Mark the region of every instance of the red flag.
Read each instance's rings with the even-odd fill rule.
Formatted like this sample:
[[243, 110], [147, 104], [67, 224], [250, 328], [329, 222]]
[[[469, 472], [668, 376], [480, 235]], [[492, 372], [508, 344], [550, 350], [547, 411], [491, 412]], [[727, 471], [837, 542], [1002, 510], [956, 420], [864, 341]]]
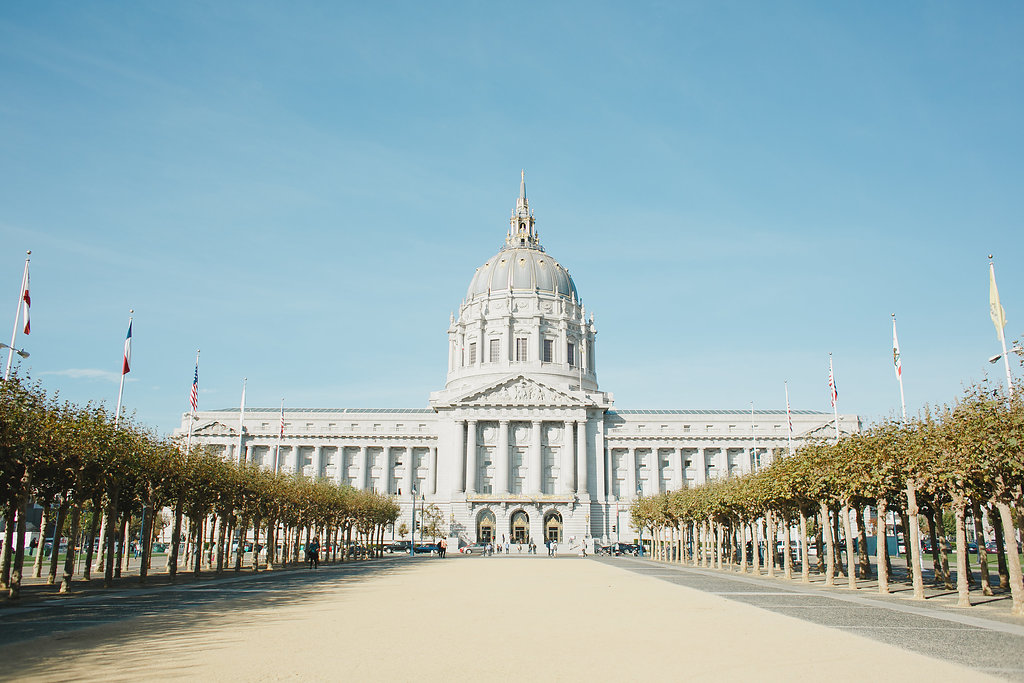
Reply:
[[131, 347], [132, 329], [132, 323], [130, 322], [124, 346], [124, 351], [122, 375], [128, 374], [130, 371]]
[[26, 335], [30, 335], [30, 306], [31, 302], [29, 290], [29, 274], [28, 263], [27, 260], [23, 279], [21, 301], [22, 302], [24, 326], [23, 330]]

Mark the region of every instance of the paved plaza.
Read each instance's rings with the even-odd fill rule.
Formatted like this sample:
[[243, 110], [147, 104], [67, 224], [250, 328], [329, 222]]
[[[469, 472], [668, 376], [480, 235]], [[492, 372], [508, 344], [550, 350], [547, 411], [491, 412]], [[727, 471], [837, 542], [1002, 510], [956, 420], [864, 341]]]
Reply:
[[861, 680], [884, 669], [884, 678], [984, 680], [987, 671], [1000, 678], [1024, 679], [1018, 660], [1024, 640], [1024, 626], [1000, 622], [973, 625], [868, 602], [830, 597], [835, 594], [782, 582], [623, 558], [589, 559], [514, 555], [510, 557], [394, 558], [336, 566], [203, 581], [185, 586], [125, 590], [9, 606], [0, 611], [0, 677], [17, 680], [100, 680], [181, 678], [211, 680], [521, 680], [822, 680]]

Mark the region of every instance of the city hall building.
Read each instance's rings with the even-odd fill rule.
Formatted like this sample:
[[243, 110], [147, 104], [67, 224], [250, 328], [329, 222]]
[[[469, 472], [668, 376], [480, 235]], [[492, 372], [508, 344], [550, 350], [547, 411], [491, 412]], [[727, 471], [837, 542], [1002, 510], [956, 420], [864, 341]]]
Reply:
[[[566, 268], [542, 248], [523, 182], [503, 245], [472, 274], [465, 298], [448, 323], [447, 383], [421, 408], [286, 409], [283, 438], [279, 436], [281, 417], [277, 409], [246, 410], [241, 426], [238, 407], [196, 413], [192, 438], [229, 458], [257, 462], [263, 466], [395, 495], [402, 508], [402, 521], [409, 525], [413, 502], [438, 505], [447, 516], [450, 535], [465, 543], [492, 540], [627, 540], [637, 535], [630, 523], [629, 504], [638, 496], [698, 485], [708, 480], [752, 471], [788, 447], [789, 431], [785, 410], [631, 410], [614, 408], [613, 395], [598, 385], [596, 329]], [[832, 435], [835, 428], [832, 413], [792, 410], [794, 445], [816, 435]], [[857, 415], [840, 415], [838, 428], [846, 434], [860, 430]], [[190, 414], [183, 415], [181, 434], [187, 433]]]

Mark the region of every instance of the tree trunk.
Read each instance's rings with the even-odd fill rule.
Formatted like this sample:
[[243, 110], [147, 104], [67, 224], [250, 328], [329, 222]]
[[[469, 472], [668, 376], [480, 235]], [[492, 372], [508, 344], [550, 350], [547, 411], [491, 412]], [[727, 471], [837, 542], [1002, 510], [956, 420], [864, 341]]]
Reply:
[[859, 504], [854, 508], [857, 519], [858, 551], [858, 555], [860, 570], [860, 578], [868, 580], [872, 577], [870, 559], [870, 555], [867, 546], [867, 539], [865, 517], [865, 507]]
[[953, 498], [953, 509], [956, 525], [957, 581], [958, 602], [957, 607], [966, 608], [971, 607], [969, 588], [969, 575], [970, 569], [968, 560], [969, 556], [967, 545], [965, 518], [965, 512], [966, 502], [963, 496], [958, 496]]
[[171, 581], [173, 582], [177, 573], [179, 552], [181, 541], [181, 532], [183, 512], [183, 507], [180, 499], [175, 503], [174, 514], [174, 518], [171, 537], [171, 548], [167, 558], [167, 570]]
[[840, 513], [844, 536], [847, 554], [847, 570], [848, 588], [852, 590], [857, 590], [857, 580], [854, 565], [855, 552], [852, 529], [850, 518], [850, 507], [848, 502], [844, 502], [840, 509]]
[[876, 500], [877, 516], [878, 522], [876, 526], [876, 558], [878, 581], [878, 592], [882, 594], [890, 593], [889, 582], [890, 574], [889, 570], [886, 523], [887, 509], [887, 498], [881, 497]]
[[224, 560], [225, 526], [226, 522], [225, 515], [222, 514], [217, 517], [218, 522], [216, 526], [216, 567], [215, 571], [218, 575], [223, 572]]
[[208, 515], [204, 520], [205, 524], [209, 527], [209, 544], [206, 553], [206, 564], [208, 569], [213, 569], [214, 565], [214, 560], [216, 533], [216, 515]]
[[933, 561], [933, 583], [938, 586], [941, 583], [942, 577], [941, 563], [939, 558], [938, 543], [935, 520], [933, 515], [925, 515], [929, 530], [929, 536], [931, 544], [931, 553]]
[[715, 545], [716, 555], [715, 559], [716, 563], [716, 569], [721, 570], [722, 568], [722, 560], [724, 540], [724, 527], [720, 522], [716, 526], [716, 547]]
[[[86, 548], [86, 553], [83, 570], [83, 580], [90, 581], [93, 564], [93, 555], [94, 555], [100, 518], [103, 516], [101, 506], [101, 497], [96, 497], [91, 502], [91, 516]], [[99, 537], [102, 545], [102, 537]]]
[[14, 551], [14, 555], [9, 586], [9, 599], [14, 600], [20, 598], [21, 585], [24, 566], [25, 540], [28, 504], [28, 473], [23, 477], [23, 493], [19, 504]]
[[801, 508], [799, 513], [800, 517], [799, 522], [800, 526], [801, 546], [801, 583], [810, 583], [810, 577], [809, 550], [810, 546], [807, 534], [807, 516], [805, 511]]
[[33, 577], [37, 578], [41, 577], [42, 567], [45, 551], [46, 528], [49, 522], [49, 510], [53, 502], [47, 502], [42, 505], [41, 519], [39, 526], [40, 531], [35, 550]]
[[833, 528], [831, 523], [829, 507], [825, 502], [821, 502], [820, 507], [821, 527], [826, 547], [825, 549], [826, 561], [825, 586], [834, 586], [835, 581], [836, 563], [836, 549], [835, 540], [833, 537]]
[[[903, 531], [904, 544], [905, 548], [904, 557], [907, 569], [908, 575], [910, 575], [912, 571], [912, 556], [908, 549], [909, 547], [909, 516], [905, 510], [900, 510], [900, 518]], [[898, 536], [897, 538], [897, 554], [898, 552]]]
[[123, 514], [123, 521], [120, 525], [118, 533], [118, 541], [116, 553], [115, 574], [115, 578], [120, 578], [122, 573], [122, 560], [128, 556], [126, 545], [128, 541], [129, 520], [131, 515], [129, 510], [125, 510]]
[[766, 563], [768, 576], [774, 578], [775, 574], [776, 564], [777, 534], [774, 520], [774, 516], [771, 510], [768, 510], [765, 515], [766, 531]]
[[1022, 571], [1011, 508], [1006, 502], [997, 501], [995, 505], [999, 512], [1008, 563], [1009, 583], [1012, 599], [1011, 615], [1020, 617], [1024, 615], [1024, 583], [1022, 583]]
[[988, 559], [983, 524], [983, 519], [979, 502], [973, 502], [972, 515], [974, 523], [975, 532], [978, 549], [981, 584], [982, 593], [986, 596], [992, 596], [993, 594], [990, 583], [990, 577], [987, 563]]
[[948, 559], [948, 553], [946, 549], [943, 519], [943, 512], [937, 500], [933, 506], [933, 512], [935, 519], [934, 525], [942, 535], [938, 547], [943, 584], [946, 589], [953, 589], [954, 586], [952, 582]]
[[192, 524], [195, 528], [194, 539], [195, 537], [195, 547], [193, 555], [193, 574], [194, 578], [199, 578], [201, 574], [204, 552], [204, 526], [210, 526], [205, 515], [199, 515], [192, 520]]
[[16, 526], [17, 506], [16, 502], [12, 500], [7, 506], [6, 515], [5, 533], [2, 552], [2, 573], [0, 573], [0, 589], [8, 589], [10, 580], [11, 563], [13, 558], [13, 552], [12, 552]]
[[140, 541], [142, 545], [140, 555], [139, 581], [140, 585], [144, 585], [147, 581], [150, 561], [149, 561], [152, 549], [152, 536], [153, 518], [155, 515], [155, 506], [145, 502], [143, 506], [142, 519], [142, 523], [140, 531]]
[[740, 541], [740, 573], [747, 573], [748, 569], [748, 557], [746, 547], [747, 547], [746, 540], [746, 525], [741, 521], [739, 528], [741, 536]]
[[989, 518], [994, 531], [997, 548], [997, 567], [1000, 580], [1000, 589], [1008, 589], [1010, 585], [1005, 542], [1002, 524], [997, 521], [1001, 519], [1001, 514], [997, 509], [993, 500], [989, 505]]
[[274, 563], [276, 560], [276, 547], [277, 537], [276, 530], [277, 524], [276, 520], [269, 520], [267, 526], [267, 534], [266, 545], [267, 549], [266, 570], [269, 571], [274, 569]]
[[108, 588], [112, 586], [114, 575], [114, 562], [118, 513], [119, 491], [115, 488], [112, 492], [108, 492], [108, 502], [105, 522], [106, 536], [104, 540], [105, 556], [103, 560], [105, 565], [103, 587]]
[[74, 573], [77, 547], [79, 540], [81, 516], [82, 504], [76, 501], [72, 508], [71, 517], [71, 526], [69, 534], [69, 538], [68, 551], [66, 555], [59, 593], [66, 594], [70, 589]]
[[[68, 499], [65, 495], [61, 501], [57, 509], [57, 513], [54, 523], [54, 536], [55, 540], [51, 553], [49, 570], [47, 578], [47, 585], [54, 585], [56, 581], [60, 542], [63, 536], [63, 529], [66, 523], [67, 511], [69, 506]], [[73, 537], [69, 537], [68, 548], [68, 553], [71, 553], [71, 547], [74, 542]], [[37, 572], [36, 576], [40, 576]]]
[[751, 553], [752, 573], [755, 575], [760, 575], [760, 523], [756, 518], [751, 524]]
[[839, 507], [834, 509], [830, 508], [830, 513], [832, 521], [833, 541], [833, 548], [832, 552], [835, 562], [836, 572], [835, 576], [845, 575], [846, 571], [842, 555], [843, 545], [840, 539], [840, 535], [846, 535], [840, 533], [840, 520]]
[[792, 555], [791, 519], [788, 513], [784, 516], [784, 556], [783, 560], [784, 568], [784, 576], [786, 580], [792, 580], [793, 576]]
[[824, 575], [826, 571], [825, 550], [823, 531], [820, 515], [815, 515], [816, 522], [815, 529], [816, 563], [816, 570], [820, 575]]
[[95, 565], [92, 567], [93, 571], [105, 571], [107, 551], [108, 523], [107, 518], [109, 503], [104, 494], [98, 507], [96, 507], [96, 513], [101, 519], [99, 534], [99, 551], [97, 555]]
[[906, 484], [907, 505], [906, 510], [909, 526], [909, 538], [905, 536], [905, 548], [910, 557], [913, 589], [913, 598], [917, 600], [924, 600], [923, 567], [921, 538], [919, 520], [919, 509], [916, 494], [916, 481], [911, 477]]

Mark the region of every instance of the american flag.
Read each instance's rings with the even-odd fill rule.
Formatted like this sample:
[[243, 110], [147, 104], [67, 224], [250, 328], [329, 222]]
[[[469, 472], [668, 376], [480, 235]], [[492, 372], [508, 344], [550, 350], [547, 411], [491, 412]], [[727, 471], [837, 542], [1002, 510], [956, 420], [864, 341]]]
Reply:
[[282, 401], [280, 421], [280, 426], [279, 437], [283, 438], [285, 426], [284, 407], [283, 401]]
[[195, 368], [194, 380], [192, 384], [190, 395], [190, 404], [193, 413], [197, 411], [198, 395], [198, 361]]
[[834, 378], [831, 355], [830, 354], [829, 365], [829, 373], [828, 382], [830, 390], [832, 407], [835, 407], [837, 403], [838, 395], [836, 384]]
[[24, 274], [21, 300], [23, 304], [23, 314], [24, 326], [23, 331], [25, 335], [30, 335], [30, 316], [29, 314], [31, 302], [29, 290], [29, 273], [28, 262], [26, 259], [26, 264]]
[[132, 329], [132, 322], [130, 322], [124, 346], [124, 351], [122, 375], [128, 374], [130, 371], [131, 347]]
[[788, 424], [788, 433], [790, 438], [792, 438], [793, 432], [793, 424], [790, 403], [788, 395], [788, 382], [785, 387], [786, 389], [786, 409]]
[[898, 379], [901, 379], [902, 367], [901, 356], [897, 337], [895, 315], [893, 315], [893, 359], [896, 375]]

